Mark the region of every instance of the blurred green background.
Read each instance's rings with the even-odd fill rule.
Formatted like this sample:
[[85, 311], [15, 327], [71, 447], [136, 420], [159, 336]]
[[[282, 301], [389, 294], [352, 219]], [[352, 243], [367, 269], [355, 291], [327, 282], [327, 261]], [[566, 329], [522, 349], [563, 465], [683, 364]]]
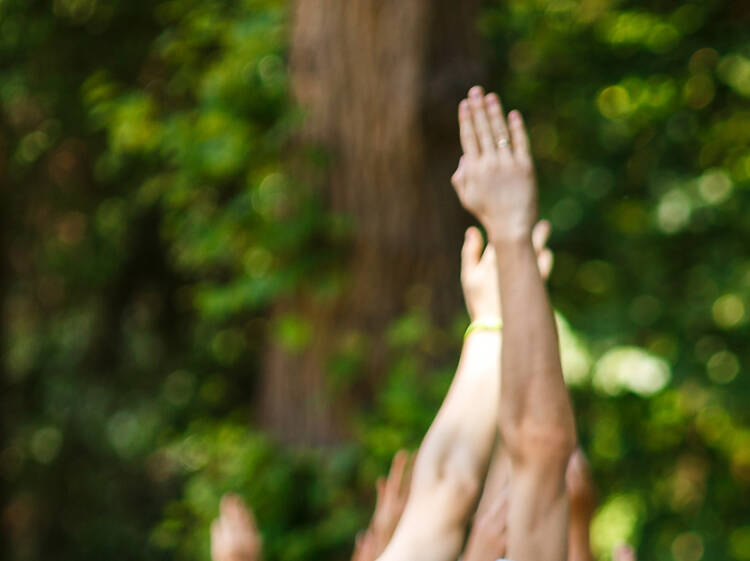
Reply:
[[549, 285], [560, 319], [564, 368], [574, 395], [582, 444], [591, 459], [602, 501], [593, 526], [594, 550], [606, 559], [612, 546], [625, 539], [637, 546], [641, 559], [750, 561], [750, 385], [742, 372], [750, 363], [750, 7], [742, 1], [602, 0], [385, 1], [319, 0], [0, 0], [0, 298], [3, 309], [0, 471], [4, 559], [20, 560], [208, 560], [208, 526], [223, 491], [238, 490], [255, 509], [269, 560], [347, 559], [357, 530], [365, 526], [374, 502], [373, 482], [399, 447], [416, 448], [451, 381], [465, 325], [456, 270], [462, 230], [470, 221], [452, 195], [448, 180], [459, 153], [454, 107], [469, 86], [481, 81], [527, 117], [540, 179], [543, 215], [552, 221], [556, 265]]

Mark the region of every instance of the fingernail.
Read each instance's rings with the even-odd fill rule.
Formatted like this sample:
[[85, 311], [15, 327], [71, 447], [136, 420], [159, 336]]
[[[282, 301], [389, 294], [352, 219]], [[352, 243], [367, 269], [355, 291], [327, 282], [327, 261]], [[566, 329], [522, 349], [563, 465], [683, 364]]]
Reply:
[[509, 118], [513, 120], [514, 121], [519, 121], [521, 117], [519, 112], [516, 110], [512, 110], [509, 114]]
[[473, 86], [469, 91], [469, 95], [473, 97], [476, 97], [481, 95], [481, 87], [477, 85], [478, 86]]

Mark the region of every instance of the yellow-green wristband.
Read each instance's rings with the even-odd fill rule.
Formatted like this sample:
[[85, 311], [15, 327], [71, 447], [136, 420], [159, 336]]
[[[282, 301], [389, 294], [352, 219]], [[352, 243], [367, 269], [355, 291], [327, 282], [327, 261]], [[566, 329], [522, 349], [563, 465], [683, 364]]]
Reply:
[[498, 318], [482, 320], [477, 320], [470, 323], [466, 330], [464, 336], [465, 340], [471, 332], [476, 331], [499, 331], [502, 329], [503, 325], [502, 319]]

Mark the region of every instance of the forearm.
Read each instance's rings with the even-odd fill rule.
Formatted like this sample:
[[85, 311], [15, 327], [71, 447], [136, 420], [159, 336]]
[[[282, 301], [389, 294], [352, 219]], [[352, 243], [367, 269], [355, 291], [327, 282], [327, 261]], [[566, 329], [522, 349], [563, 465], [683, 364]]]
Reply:
[[498, 269], [504, 320], [504, 333], [502, 363], [503, 370], [500, 427], [511, 458], [521, 453], [529, 438], [539, 433], [551, 438], [560, 439], [560, 447], [572, 449], [575, 439], [574, 419], [570, 399], [562, 376], [557, 335], [554, 317], [545, 286], [538, 269], [536, 255], [529, 235], [497, 240], [493, 240], [498, 250]]
[[474, 332], [467, 337], [456, 374], [446, 397], [418, 452], [413, 472], [409, 497], [402, 517], [390, 543], [381, 557], [381, 561], [393, 561], [412, 558], [429, 558], [435, 561], [451, 561], [457, 559], [465, 534], [465, 527], [476, 501], [495, 435], [498, 404], [500, 338], [498, 332]]
[[443, 403], [420, 447], [413, 474], [412, 486], [418, 488], [422, 481], [432, 486], [434, 479], [449, 477], [457, 466], [466, 471], [460, 476], [480, 479], [484, 475], [494, 439], [499, 401], [500, 337], [497, 331], [474, 331], [466, 338], [455, 377]]
[[520, 561], [562, 561], [567, 554], [568, 514], [568, 500], [565, 488], [565, 469], [575, 443], [575, 430], [571, 402], [562, 376], [554, 317], [544, 285], [538, 270], [530, 238], [506, 241], [498, 251], [498, 264], [505, 325], [502, 362], [503, 372], [501, 397], [500, 428], [512, 464], [512, 481], [508, 521], [508, 557]]

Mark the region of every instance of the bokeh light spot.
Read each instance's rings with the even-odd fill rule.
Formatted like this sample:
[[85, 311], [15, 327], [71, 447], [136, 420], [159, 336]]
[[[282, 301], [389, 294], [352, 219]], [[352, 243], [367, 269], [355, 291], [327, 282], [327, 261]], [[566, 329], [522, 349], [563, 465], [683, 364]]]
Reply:
[[614, 120], [620, 119], [628, 114], [632, 107], [630, 97], [628, 91], [624, 88], [617, 85], [613, 85], [602, 90], [597, 97], [597, 104], [600, 111], [605, 117]]
[[701, 176], [698, 183], [700, 195], [707, 202], [711, 204], [719, 204], [725, 201], [731, 196], [733, 185], [732, 181], [728, 174], [722, 170], [714, 169], [708, 171]]
[[707, 364], [707, 370], [709, 378], [716, 383], [725, 384], [730, 382], [738, 375], [740, 368], [740, 364], [738, 359], [735, 354], [729, 351], [719, 351], [710, 358]]
[[603, 355], [597, 362], [594, 368], [593, 383], [595, 387], [604, 393], [615, 396], [625, 390], [629, 390], [637, 394], [645, 396], [651, 395], [663, 389], [671, 378], [671, 371], [668, 364], [665, 360], [655, 356], [638, 347], [616, 347]]
[[697, 534], [693, 532], [687, 532], [676, 537], [672, 544], [671, 549], [675, 561], [698, 561], [702, 558], [704, 551], [703, 543], [701, 537]]
[[692, 210], [692, 206], [689, 196], [679, 189], [673, 189], [663, 196], [657, 208], [657, 217], [659, 225], [663, 231], [670, 233], [674, 233], [685, 227], [689, 222]]
[[61, 432], [58, 428], [49, 426], [42, 428], [36, 431], [31, 439], [30, 446], [30, 450], [33, 457], [41, 463], [46, 464], [50, 463], [57, 455], [61, 447], [63, 438]]
[[720, 327], [726, 329], [730, 329], [739, 325], [745, 318], [746, 313], [744, 301], [738, 294], [730, 293], [719, 297], [714, 303], [712, 309], [713, 317], [716, 324]]

